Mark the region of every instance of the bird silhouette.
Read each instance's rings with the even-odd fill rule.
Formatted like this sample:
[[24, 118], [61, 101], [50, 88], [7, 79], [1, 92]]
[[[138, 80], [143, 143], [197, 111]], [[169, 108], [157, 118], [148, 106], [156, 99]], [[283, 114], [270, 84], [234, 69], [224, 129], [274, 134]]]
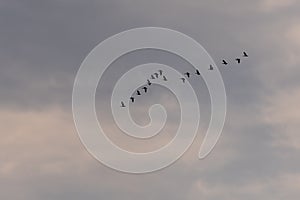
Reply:
[[159, 76], [159, 74], [158, 73], [154, 73], [155, 77], [158, 78]]
[[148, 89], [147, 87], [146, 87], [141, 88], [143, 89], [146, 94]]
[[155, 79], [156, 78], [152, 75], [151, 74], [151, 79]]
[[239, 65], [241, 63], [241, 59], [239, 58], [234, 59], [236, 60]]
[[209, 70], [213, 70], [213, 66], [211, 64]]
[[195, 74], [197, 75], [201, 75], [199, 70], [197, 69]]
[[224, 61], [223, 59], [222, 64], [227, 65], [228, 65], [227, 61], [225, 59]]
[[137, 90], [137, 95], [140, 96], [141, 94], [139, 90]]
[[131, 102], [134, 103], [135, 99], [134, 97], [130, 97]]
[[185, 73], [185, 74], [187, 77], [188, 79], [190, 77], [190, 73], [188, 72]]
[[126, 107], [123, 101], [121, 101], [121, 107]]
[[163, 72], [162, 70], [158, 70], [160, 76], [162, 76]]
[[243, 52], [243, 57], [249, 57], [247, 53], [245, 52]]
[[147, 80], [147, 84], [150, 86], [152, 84], [148, 78]]
[[166, 76], [163, 76], [163, 80], [166, 81], [167, 81], [167, 80]]
[[184, 84], [186, 79], [184, 78], [182, 78], [181, 79], [183, 82]]

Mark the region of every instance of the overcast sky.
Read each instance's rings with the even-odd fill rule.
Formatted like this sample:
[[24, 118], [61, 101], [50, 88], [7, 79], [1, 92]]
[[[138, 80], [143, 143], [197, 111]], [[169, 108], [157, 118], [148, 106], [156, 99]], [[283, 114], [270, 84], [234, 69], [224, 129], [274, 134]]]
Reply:
[[[0, 5], [0, 169], [0, 199], [25, 200], [36, 200], [123, 199], [192, 200], [196, 199], [217, 200], [257, 199], [272, 200], [298, 200], [300, 196], [300, 114], [299, 110], [300, 94], [300, 23], [300, 2], [296, 0], [209, 0], [154, 0], [150, 1], [138, 0], [56, 0], [48, 1], [26, 0], [1, 0]], [[81, 63], [87, 54], [100, 42], [110, 36], [129, 29], [147, 26], [156, 26], [174, 29], [192, 37], [205, 47], [220, 68], [227, 92], [228, 104], [227, 118], [222, 137], [211, 155], [203, 160], [197, 160], [197, 154], [210, 118], [210, 108], [209, 96], [203, 80], [196, 89], [203, 111], [199, 135], [188, 152], [172, 166], [158, 172], [144, 175], [131, 175], [117, 172], [106, 167], [92, 158], [81, 143], [76, 132], [72, 117], [71, 102], [73, 82]], [[109, 115], [104, 119], [106, 128], [111, 132], [110, 138], [121, 146], [131, 150], [142, 151], [152, 150], [164, 144], [171, 136], [178, 123], [179, 110], [171, 102], [176, 105], [176, 99], [164, 89], [157, 86], [152, 92], [150, 99], [142, 99], [132, 111], [135, 119], [140, 123], [147, 121], [147, 105], [158, 102], [164, 104], [171, 113], [167, 126], [158, 138], [139, 144], [118, 132]], [[147, 50], [127, 55], [115, 62], [103, 80], [104, 88], [97, 90], [97, 114], [108, 111], [110, 92], [117, 77], [121, 76], [120, 69], [128, 70], [136, 65], [153, 61], [173, 66], [183, 72], [192, 68], [175, 56], [164, 52]], [[248, 51], [250, 58], [239, 66], [233, 65], [226, 67], [221, 66], [221, 59], [232, 60], [244, 50]]]

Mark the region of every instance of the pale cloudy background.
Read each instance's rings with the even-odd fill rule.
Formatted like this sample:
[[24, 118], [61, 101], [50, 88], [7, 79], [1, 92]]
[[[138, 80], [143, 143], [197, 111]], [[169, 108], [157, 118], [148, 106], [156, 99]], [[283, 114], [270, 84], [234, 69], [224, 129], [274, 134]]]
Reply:
[[[0, 5], [0, 181], [0, 199], [23, 200], [35, 200], [120, 199], [128, 200], [137, 199], [181, 199], [233, 200], [237, 199], [296, 200], [300, 198], [300, 114], [299, 110], [300, 94], [300, 23], [300, 2], [296, 0], [255, 0], [251, 1], [231, 0], [212, 0], [208, 1], [186, 0], [155, 0], [151, 1], [135, 0], [56, 0], [48, 1], [26, 0], [1, 0]], [[197, 88], [203, 110], [202, 116], [203, 120], [199, 136], [187, 154], [172, 166], [156, 173], [137, 176], [119, 173], [100, 164], [87, 153], [77, 136], [72, 119], [71, 104], [72, 85], [77, 71], [83, 59], [92, 48], [109, 36], [128, 29], [142, 26], [160, 26], [177, 30], [189, 35], [201, 43], [218, 63], [224, 58], [231, 60], [246, 48], [251, 57], [240, 66], [233, 65], [227, 68], [221, 68], [228, 96], [228, 116], [222, 137], [212, 154], [204, 160], [197, 160], [197, 155], [209, 117], [209, 99], [204, 85]], [[100, 88], [97, 94], [99, 113], [107, 108], [110, 86], [115, 78], [121, 75], [116, 68], [127, 71], [133, 65], [154, 61], [176, 66], [183, 71], [191, 69], [176, 57], [162, 52], [145, 51], [119, 59], [108, 74], [103, 92]], [[168, 103], [167, 107], [173, 114], [165, 130], [166, 135], [142, 145], [131, 141], [115, 131], [110, 137], [122, 146], [135, 150], [148, 150], [161, 145], [168, 139], [177, 123], [178, 118], [176, 104]], [[147, 119], [145, 103], [171, 101], [166, 91], [159, 87], [153, 89], [150, 99], [140, 100], [132, 113], [141, 124]], [[107, 129], [116, 130], [109, 118], [105, 116]]]

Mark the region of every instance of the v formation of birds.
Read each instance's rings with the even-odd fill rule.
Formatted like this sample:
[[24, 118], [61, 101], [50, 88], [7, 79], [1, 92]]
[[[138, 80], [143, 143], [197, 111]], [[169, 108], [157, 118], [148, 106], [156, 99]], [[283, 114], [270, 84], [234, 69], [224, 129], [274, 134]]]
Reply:
[[[144, 93], [148, 93], [147, 92], [149, 88], [152, 84], [151, 80], [152, 78], [152, 80], [160, 78], [164, 81], [168, 81], [167, 77], [163, 74], [163, 70], [158, 70], [157, 72], [153, 73], [147, 81], [146, 85], [141, 87], [140, 89], [136, 90], [136, 95], [134, 96], [140, 96]], [[183, 77], [180, 78], [180, 79], [184, 84], [186, 81], [186, 79], [190, 78], [192, 74], [190, 72], [186, 72]], [[241, 64], [242, 60], [243, 59], [239, 57], [234, 60], [238, 63], [236, 64]], [[134, 103], [136, 98], [137, 97], [131, 96], [130, 99], [131, 103]], [[249, 57], [247, 53], [244, 51], [242, 56], [243, 58], [247, 58]], [[222, 60], [222, 64], [226, 66], [226, 65], [230, 64], [224, 59]], [[199, 76], [201, 75], [199, 70], [197, 69], [196, 69], [195, 73], [198, 77]], [[124, 102], [122, 100], [121, 102], [121, 107], [125, 108], [126, 106]], [[209, 70], [211, 71], [214, 70], [213, 65], [210, 65], [208, 69]]]

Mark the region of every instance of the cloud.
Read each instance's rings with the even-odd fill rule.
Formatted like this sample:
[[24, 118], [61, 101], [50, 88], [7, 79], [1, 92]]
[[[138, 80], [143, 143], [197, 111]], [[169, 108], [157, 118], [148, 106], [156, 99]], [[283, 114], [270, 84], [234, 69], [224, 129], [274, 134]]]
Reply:
[[[191, 189], [190, 194], [190, 199], [194, 199], [200, 196], [206, 199], [216, 199], [220, 198], [225, 199], [246, 199], [261, 198], [284, 199], [282, 198], [296, 199], [298, 196], [298, 186], [300, 179], [300, 173], [288, 173], [290, 174], [285, 174], [275, 177], [273, 177], [267, 180], [263, 180], [258, 182], [249, 182], [245, 184], [236, 185], [232, 185], [224, 183], [218, 183], [214, 185], [208, 184], [201, 180], [196, 181]], [[268, 191], [273, 191], [273, 193], [268, 196]], [[274, 188], [278, 188], [275, 191]]]
[[262, 0], [260, 4], [262, 10], [266, 12], [269, 12], [278, 11], [282, 9], [288, 8], [292, 6], [293, 6], [296, 1], [294, 0]]
[[300, 25], [298, 24], [293, 24], [287, 31], [286, 35], [290, 43], [296, 46], [300, 49]]
[[[206, 199], [210, 200], [223, 199], [298, 199], [299, 166], [299, 116], [297, 109], [300, 100], [299, 81], [299, 9], [296, 1], [241, 1], [235, 0], [213, 1], [133, 1], [129, 0], [77, 1], [49, 1], [41, 4], [34, 0], [8, 0], [0, 2], [1, 18], [0, 57], [1, 63], [0, 72], [0, 138], [0, 199], [30, 200], [45, 199], [75, 200], [80, 199]], [[222, 137], [210, 157], [200, 161], [196, 157], [209, 121], [210, 105], [203, 81], [194, 82], [199, 94], [202, 113], [201, 129], [198, 138], [184, 157], [170, 167], [157, 173], [138, 176], [119, 173], [105, 167], [90, 156], [79, 141], [72, 119], [71, 104], [72, 85], [77, 71], [86, 54], [96, 45], [108, 37], [121, 31], [140, 26], [160, 26], [179, 30], [198, 40], [211, 54], [219, 66], [222, 58], [231, 60], [245, 49], [252, 55], [239, 66], [233, 65], [227, 68], [219, 67], [224, 79], [228, 97], [228, 108], [227, 119]], [[184, 62], [174, 56], [159, 52], [154, 53], [149, 51], [130, 55], [118, 61], [108, 73], [104, 89], [99, 91], [99, 111], [106, 112], [110, 91], [110, 87], [119, 76], [113, 68], [125, 71], [133, 66], [144, 62], [155, 61], [172, 66], [182, 71], [190, 69]], [[168, 103], [169, 97], [161, 96], [165, 91], [158, 88], [150, 101], [142, 101], [133, 112], [135, 118], [143, 122], [147, 121], [146, 109], [143, 103], [149, 104], [154, 100]], [[125, 140], [106, 116], [107, 128], [117, 134], [111, 137], [125, 147], [135, 150], [145, 150], [146, 146]], [[170, 135], [164, 135], [155, 142], [149, 143], [146, 150], [160, 145], [170, 139]], [[177, 119], [175, 115], [170, 119], [170, 126], [166, 129], [166, 133], [172, 132]], [[176, 104], [169, 101], [168, 109], [173, 110]]]
[[300, 138], [299, 131], [300, 127], [299, 123], [300, 119], [300, 114], [297, 109], [299, 105], [300, 97], [300, 88], [296, 86], [295, 87], [284, 89], [286, 90], [281, 90], [277, 92], [273, 95], [267, 100], [267, 104], [264, 110], [265, 114], [265, 121], [270, 125], [276, 129], [275, 133], [277, 137], [275, 141], [275, 145], [277, 145], [292, 148], [300, 149]]
[[42, 173], [53, 173], [57, 175], [63, 172], [66, 168], [70, 167], [70, 160], [76, 161], [77, 160], [72, 158], [73, 156], [72, 152], [78, 156], [82, 155], [79, 141], [75, 134], [72, 122], [67, 114], [57, 109], [38, 112], [27, 111], [21, 112], [14, 111], [16, 112], [1, 110], [0, 115], [1, 121], [5, 122], [1, 127], [1, 147], [6, 151], [1, 151], [0, 155], [1, 159], [4, 164], [1, 168], [1, 176], [7, 176], [25, 173], [27, 170], [31, 171], [31, 170]]

